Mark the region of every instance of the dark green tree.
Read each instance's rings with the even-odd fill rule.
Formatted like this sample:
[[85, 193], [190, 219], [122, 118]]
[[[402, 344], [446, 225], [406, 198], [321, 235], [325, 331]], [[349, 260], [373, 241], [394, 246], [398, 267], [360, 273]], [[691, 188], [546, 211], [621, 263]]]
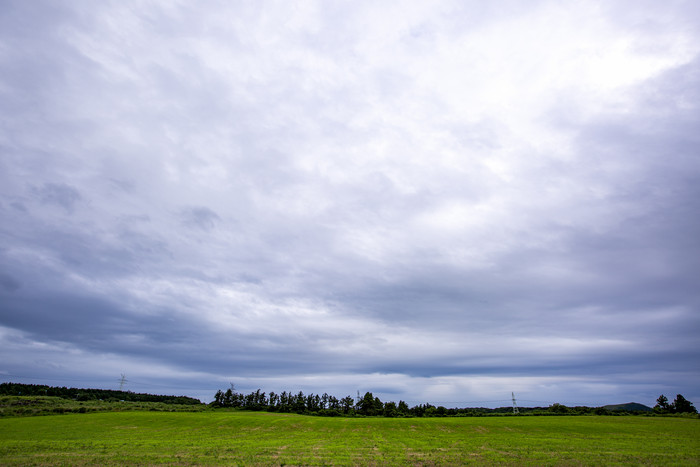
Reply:
[[223, 406], [232, 406], [234, 403], [234, 396], [233, 398], [234, 393], [230, 387], [225, 393], [223, 399]]
[[340, 402], [341, 408], [342, 406], [343, 413], [348, 414], [353, 406], [354, 405], [354, 401], [352, 397], [350, 396], [345, 396]]
[[391, 401], [392, 402], [386, 402], [384, 405], [383, 412], [383, 416], [388, 417], [395, 417], [399, 414], [398, 413], [397, 407], [395, 402]]
[[340, 409], [340, 402], [337, 398], [333, 396], [329, 396], [328, 403], [328, 407], [329, 409], [338, 410]]
[[668, 399], [663, 394], [658, 397], [656, 402], [657, 402], [653, 409], [655, 413], [667, 413], [671, 410], [668, 403]]
[[697, 413], [696, 409], [691, 402], [685, 399], [681, 394], [677, 394], [677, 395], [670, 407], [672, 413]]
[[299, 391], [299, 393], [294, 397], [293, 408], [295, 412], [299, 413], [303, 413], [306, 409], [306, 398], [303, 392], [304, 391]]
[[562, 404], [556, 403], [554, 403], [547, 409], [551, 412], [559, 414], [565, 414], [570, 413], [570, 408]]
[[366, 392], [362, 399], [359, 400], [357, 405], [359, 409], [357, 409], [360, 414], [369, 416], [376, 415], [383, 410], [383, 405], [379, 399], [374, 397], [371, 392]]
[[279, 397], [279, 410], [282, 412], [288, 412], [290, 404], [289, 399], [289, 395], [286, 391], [282, 391], [282, 392]]
[[220, 390], [219, 389], [215, 395], [214, 405], [219, 407], [223, 406], [224, 394], [221, 390]]

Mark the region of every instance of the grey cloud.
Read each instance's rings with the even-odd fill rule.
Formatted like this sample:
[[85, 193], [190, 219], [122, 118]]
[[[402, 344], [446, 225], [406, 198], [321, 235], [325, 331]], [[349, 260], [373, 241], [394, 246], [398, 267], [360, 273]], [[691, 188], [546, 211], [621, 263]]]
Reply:
[[108, 179], [111, 184], [120, 190], [121, 190], [125, 192], [131, 192], [134, 188], [134, 183], [127, 180], [123, 180], [111, 177]]
[[40, 187], [35, 189], [34, 191], [42, 203], [56, 205], [62, 207], [67, 213], [72, 213], [76, 204], [82, 200], [82, 197], [77, 189], [69, 185], [60, 183], [45, 183]]
[[0, 272], [0, 287], [8, 292], [13, 292], [17, 290], [21, 287], [21, 283], [15, 279], [11, 276]]
[[19, 202], [13, 202], [10, 204], [16, 211], [26, 212], [27, 210], [26, 206], [23, 203]]
[[194, 227], [207, 231], [213, 229], [221, 219], [216, 213], [207, 207], [197, 206], [183, 208], [180, 213], [182, 223], [187, 226]]
[[[533, 109], [524, 120], [515, 103], [497, 101], [502, 89], [477, 80], [500, 21], [549, 12], [546, 0], [534, 9], [506, 2], [506, 8], [473, 4], [392, 9], [380, 4], [325, 5], [310, 13], [213, 3], [195, 7], [160, 4], [73, 4], [10, 2], [0, 22], [0, 39], [11, 46], [2, 58], [0, 113], [13, 116], [0, 121], [0, 193], [6, 201], [0, 205], [0, 331], [12, 336], [0, 357], [39, 378], [54, 366], [32, 366], [31, 361], [86, 367], [101, 359], [113, 359], [115, 377], [126, 367], [153, 368], [150, 378], [206, 389], [230, 378], [248, 385], [281, 384], [313, 386], [310, 379], [371, 386], [406, 399], [412, 385], [430, 395], [430, 386], [447, 377], [453, 394], [467, 393], [485, 377], [496, 381], [483, 392], [515, 384], [552, 385], [552, 398], [587, 382], [601, 403], [632, 394], [648, 397], [668, 383], [683, 392], [699, 380], [686, 369], [700, 359], [694, 339], [698, 329], [697, 254], [700, 235], [698, 177], [698, 59], [617, 91], [627, 111], [603, 102], [587, 111], [592, 94], [579, 85], [583, 98], [558, 82], [550, 90], [524, 89], [558, 105]], [[611, 15], [610, 29], [622, 40], [640, 37], [629, 23], [619, 27]], [[661, 39], [684, 35], [660, 20], [651, 31]], [[72, 351], [52, 357], [34, 342]], [[475, 66], [463, 72], [450, 66], [462, 56]], [[683, 9], [669, 9], [668, 18], [677, 20]], [[623, 388], [613, 396], [603, 394], [612, 386]], [[495, 73], [494, 84], [512, 78]], [[569, 9], [555, 8], [565, 21]]]

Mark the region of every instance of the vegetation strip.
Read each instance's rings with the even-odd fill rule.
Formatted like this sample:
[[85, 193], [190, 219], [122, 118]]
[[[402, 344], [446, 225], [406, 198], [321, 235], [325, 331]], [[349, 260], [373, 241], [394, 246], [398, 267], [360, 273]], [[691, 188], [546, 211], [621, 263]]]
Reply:
[[169, 404], [192, 405], [197, 405], [203, 403], [199, 400], [191, 397], [183, 396], [178, 396], [156, 395], [144, 393], [136, 393], [129, 391], [122, 391], [99, 389], [86, 389], [78, 388], [56, 387], [44, 385], [24, 384], [7, 382], [0, 384], [0, 395], [33, 396], [50, 396], [81, 401], [100, 400], [138, 402], [157, 402]]
[[259, 389], [248, 394], [239, 393], [233, 390], [233, 385], [230, 389], [217, 391], [211, 406], [215, 408], [239, 408], [247, 410], [329, 416], [357, 416], [413, 417], [476, 416], [520, 414], [535, 415], [615, 415], [630, 414], [647, 415], [651, 413], [660, 414], [697, 414], [697, 409], [679, 393], [671, 404], [663, 394], [658, 398], [657, 404], [653, 409], [638, 403], [632, 403], [593, 407], [582, 406], [570, 407], [557, 403], [553, 404], [548, 407], [519, 407], [515, 411], [515, 399], [512, 407], [487, 408], [483, 407], [449, 408], [427, 404], [421, 404], [411, 407], [403, 401], [396, 403], [392, 401], [384, 402], [370, 392], [366, 392], [364, 396], [355, 400], [350, 395], [340, 399], [326, 393], [322, 395], [298, 393], [284, 391], [279, 394], [272, 392], [268, 394]]

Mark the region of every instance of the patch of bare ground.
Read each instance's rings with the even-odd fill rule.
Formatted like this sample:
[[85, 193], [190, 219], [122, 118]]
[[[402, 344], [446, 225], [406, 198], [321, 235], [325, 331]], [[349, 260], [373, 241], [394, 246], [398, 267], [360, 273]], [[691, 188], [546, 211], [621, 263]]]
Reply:
[[278, 447], [275, 453], [271, 454], [271, 458], [277, 460], [283, 454], [286, 449], [288, 449], [288, 445], [286, 445]]

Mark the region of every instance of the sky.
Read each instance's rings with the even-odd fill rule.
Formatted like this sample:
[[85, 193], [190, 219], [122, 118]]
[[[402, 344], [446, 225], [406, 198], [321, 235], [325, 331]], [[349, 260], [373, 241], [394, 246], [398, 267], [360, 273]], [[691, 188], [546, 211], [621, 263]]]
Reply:
[[700, 402], [700, 3], [694, 1], [184, 1], [0, 0], [0, 381], [75, 387], [120, 388], [159, 394], [190, 395], [209, 403], [218, 389], [327, 393], [340, 397], [369, 391], [381, 399], [457, 407], [510, 405], [513, 392], [520, 406], [599, 405], [634, 401], [653, 406], [659, 394]]

